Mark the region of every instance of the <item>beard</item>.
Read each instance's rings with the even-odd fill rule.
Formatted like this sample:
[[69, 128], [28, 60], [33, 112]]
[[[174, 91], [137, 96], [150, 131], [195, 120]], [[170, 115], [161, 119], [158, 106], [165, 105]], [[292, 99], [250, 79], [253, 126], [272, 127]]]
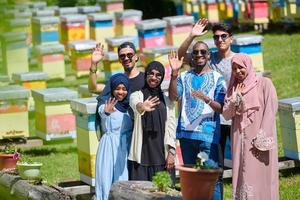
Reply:
[[130, 73], [133, 69], [135, 67], [132, 66], [130, 67], [124, 67], [124, 71], [128, 73]]

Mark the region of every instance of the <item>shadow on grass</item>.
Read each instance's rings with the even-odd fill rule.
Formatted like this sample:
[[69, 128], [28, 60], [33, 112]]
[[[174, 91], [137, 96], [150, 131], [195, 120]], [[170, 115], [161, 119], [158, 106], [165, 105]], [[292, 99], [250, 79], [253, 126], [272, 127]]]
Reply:
[[294, 168], [282, 170], [279, 172], [279, 177], [282, 178], [292, 177], [297, 174], [300, 174], [300, 167], [296, 167]]
[[76, 146], [60, 147], [49, 147], [45, 146], [41, 148], [31, 148], [33, 149], [25, 150], [24, 150], [20, 152], [26, 155], [35, 156], [43, 156], [58, 153], [66, 154], [67, 153], [77, 153], [77, 148]]

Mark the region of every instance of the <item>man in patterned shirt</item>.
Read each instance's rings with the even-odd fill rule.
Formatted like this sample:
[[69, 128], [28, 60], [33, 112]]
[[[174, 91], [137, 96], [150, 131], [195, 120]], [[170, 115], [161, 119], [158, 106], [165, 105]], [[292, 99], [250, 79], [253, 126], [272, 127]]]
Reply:
[[[209, 165], [216, 167], [222, 167], [220, 141], [220, 115], [222, 108], [226, 91], [226, 84], [222, 75], [210, 68], [208, 62], [210, 54], [207, 44], [203, 42], [199, 41], [194, 44], [191, 56], [185, 53], [195, 37], [207, 33], [204, 29], [208, 22], [206, 19], [200, 19], [193, 28], [190, 34], [178, 49], [178, 56], [176, 52], [170, 52], [169, 59], [170, 65], [172, 69], [171, 80], [169, 88], [169, 95], [171, 100], [178, 100], [180, 103], [177, 129], [176, 136], [180, 143], [184, 164], [195, 164], [198, 152], [205, 152], [209, 157]], [[216, 184], [213, 196], [213, 200], [218, 200], [222, 199], [222, 182], [220, 178]], [[190, 70], [179, 73], [183, 61], [191, 66]]]

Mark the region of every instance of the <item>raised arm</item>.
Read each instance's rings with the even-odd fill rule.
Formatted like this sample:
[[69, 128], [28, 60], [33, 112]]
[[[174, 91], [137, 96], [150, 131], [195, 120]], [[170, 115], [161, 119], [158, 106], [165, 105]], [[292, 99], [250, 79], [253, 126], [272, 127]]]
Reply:
[[207, 33], [207, 30], [204, 30], [207, 24], [208, 24], [208, 20], [204, 18], [203, 19], [199, 19], [195, 25], [194, 26], [191, 32], [187, 38], [184, 41], [181, 45], [178, 50], [178, 56], [181, 57], [179, 58], [184, 57], [184, 62], [187, 63], [189, 62], [188, 57], [187, 59], [186, 53], [190, 45], [194, 39], [195, 37], [205, 35], [203, 34]]
[[179, 72], [183, 62], [183, 58], [182, 56], [180, 60], [178, 59], [178, 55], [176, 51], [171, 51], [168, 56], [169, 62], [170, 65], [172, 70], [171, 74], [171, 78], [169, 88], [169, 97], [171, 101], [175, 101], [178, 99], [177, 82], [177, 78], [179, 74]]
[[88, 88], [91, 93], [96, 93], [98, 94], [102, 92], [104, 86], [102, 85], [104, 84], [97, 84], [97, 67], [98, 63], [102, 60], [104, 56], [104, 52], [103, 50], [104, 46], [100, 43], [99, 42], [93, 50], [91, 60], [91, 64], [88, 83]]

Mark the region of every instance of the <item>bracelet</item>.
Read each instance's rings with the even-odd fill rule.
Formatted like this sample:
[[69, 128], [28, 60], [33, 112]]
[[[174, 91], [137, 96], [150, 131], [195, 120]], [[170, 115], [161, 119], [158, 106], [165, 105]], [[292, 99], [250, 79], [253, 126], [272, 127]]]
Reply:
[[209, 101], [205, 104], [210, 105], [212, 103], [212, 99], [209, 98]]
[[91, 68], [93, 67], [89, 68], [89, 71], [92, 73], [96, 73], [97, 72], [97, 68], [93, 69]]

